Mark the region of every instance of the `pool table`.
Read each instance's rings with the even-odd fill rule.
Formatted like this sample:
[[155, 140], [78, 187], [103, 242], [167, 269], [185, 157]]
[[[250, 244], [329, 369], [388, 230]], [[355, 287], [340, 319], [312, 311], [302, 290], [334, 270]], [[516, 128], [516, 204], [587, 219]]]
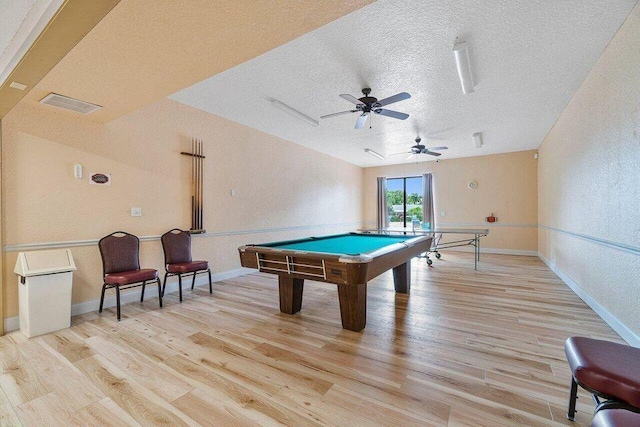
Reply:
[[278, 274], [279, 284], [280, 312], [290, 314], [297, 313], [301, 309], [303, 290], [304, 279], [337, 284], [339, 300], [343, 328], [358, 332], [366, 326], [366, 296], [367, 282], [386, 271], [393, 269], [395, 291], [399, 293], [410, 293], [410, 263], [412, 258], [430, 250], [432, 237], [420, 236], [398, 236], [350, 233], [344, 234], [252, 245], [245, 245], [238, 248], [242, 267], [255, 268], [262, 272]]

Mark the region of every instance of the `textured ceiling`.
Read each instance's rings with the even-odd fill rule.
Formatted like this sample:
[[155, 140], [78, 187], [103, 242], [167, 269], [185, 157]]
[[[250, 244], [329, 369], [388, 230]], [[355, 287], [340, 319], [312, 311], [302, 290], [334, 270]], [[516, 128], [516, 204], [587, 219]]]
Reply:
[[222, 1], [200, 0], [122, 0], [37, 86], [25, 99], [33, 104], [50, 92], [54, 92], [103, 106], [104, 108], [84, 118], [88, 120], [107, 122], [154, 102], [203, 79], [240, 64], [370, 3], [373, 0], [330, 0], [316, 1], [284, 0], [228, 0]]
[[0, 0], [0, 22], [3, 24], [0, 27], [0, 55], [3, 54], [23, 22], [36, 0]]
[[[23, 24], [34, 4], [36, 0], [0, 0], [0, 76], [5, 76], [9, 73], [5, 71], [10, 64], [16, 52], [17, 48], [14, 38]], [[2, 84], [3, 78], [0, 78], [0, 84]]]
[[[445, 1], [380, 0], [253, 59], [174, 94], [171, 98], [178, 101], [362, 166], [433, 160], [432, 156], [422, 155], [406, 160], [404, 155], [379, 160], [363, 152], [366, 147], [385, 155], [407, 151], [419, 133], [428, 146], [448, 145], [441, 159], [489, 154], [537, 148], [635, 4], [637, 0], [545, 0], [451, 0]], [[380, 99], [406, 90], [412, 98], [386, 107], [411, 114], [406, 121], [375, 115], [370, 127], [355, 131], [356, 114], [320, 119], [322, 115], [351, 109], [352, 105], [337, 96], [345, 92], [360, 98], [360, 89], [366, 86], [373, 88], [372, 95]], [[457, 74], [452, 48], [456, 38], [468, 42], [476, 85], [475, 93], [463, 95]], [[319, 127], [313, 127], [271, 106], [272, 99], [280, 101], [321, 122]], [[472, 144], [473, 132], [483, 132], [484, 147], [477, 149]]]

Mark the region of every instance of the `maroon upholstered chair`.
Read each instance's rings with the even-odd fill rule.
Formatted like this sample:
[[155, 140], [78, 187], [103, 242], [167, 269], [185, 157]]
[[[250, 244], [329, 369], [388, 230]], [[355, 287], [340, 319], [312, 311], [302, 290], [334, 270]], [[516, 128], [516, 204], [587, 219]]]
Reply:
[[633, 412], [621, 409], [608, 409], [604, 410], [601, 410], [597, 412], [592, 421], [592, 427], [621, 427], [640, 426], [640, 413]]
[[162, 309], [162, 300], [161, 283], [156, 269], [141, 269], [139, 261], [139, 239], [135, 236], [126, 232], [118, 231], [102, 238], [98, 243], [103, 265], [103, 275], [104, 281], [101, 294], [99, 312], [102, 312], [105, 293], [107, 289], [115, 288], [117, 307], [117, 319], [121, 321], [120, 290], [142, 286], [140, 302], [143, 302], [145, 287], [148, 282], [158, 282], [159, 305]]
[[632, 412], [640, 412], [640, 349], [622, 344], [582, 337], [570, 337], [565, 344], [565, 351], [572, 373], [570, 397], [567, 418], [574, 421], [578, 385], [590, 392], [596, 404], [596, 414], [603, 410], [625, 409]]
[[173, 229], [162, 235], [161, 240], [164, 253], [166, 274], [165, 272], [163, 289], [162, 291], [163, 295], [166, 288], [168, 277], [174, 276], [178, 276], [179, 296], [180, 303], [183, 301], [182, 292], [182, 275], [193, 275], [191, 290], [194, 289], [196, 274], [208, 272], [210, 295], [212, 292], [212, 284], [211, 273], [208, 261], [193, 261], [191, 254], [191, 236], [189, 232], [178, 229]]

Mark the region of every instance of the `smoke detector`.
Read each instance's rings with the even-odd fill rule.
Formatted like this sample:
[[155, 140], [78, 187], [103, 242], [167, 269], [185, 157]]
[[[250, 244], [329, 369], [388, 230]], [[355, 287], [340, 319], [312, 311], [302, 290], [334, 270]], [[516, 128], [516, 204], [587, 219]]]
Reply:
[[102, 108], [101, 106], [54, 93], [51, 93], [41, 100], [40, 103], [77, 112], [86, 115]]

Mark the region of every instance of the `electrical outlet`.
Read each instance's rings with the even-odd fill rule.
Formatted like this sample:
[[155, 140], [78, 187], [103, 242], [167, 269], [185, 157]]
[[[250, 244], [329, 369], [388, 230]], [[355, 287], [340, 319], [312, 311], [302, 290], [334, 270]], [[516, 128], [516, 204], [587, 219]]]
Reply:
[[231, 189], [230, 192], [230, 194], [232, 197], [236, 195], [236, 191], [235, 189]]
[[131, 207], [131, 216], [134, 217], [141, 217], [142, 215], [142, 211], [141, 207]]

